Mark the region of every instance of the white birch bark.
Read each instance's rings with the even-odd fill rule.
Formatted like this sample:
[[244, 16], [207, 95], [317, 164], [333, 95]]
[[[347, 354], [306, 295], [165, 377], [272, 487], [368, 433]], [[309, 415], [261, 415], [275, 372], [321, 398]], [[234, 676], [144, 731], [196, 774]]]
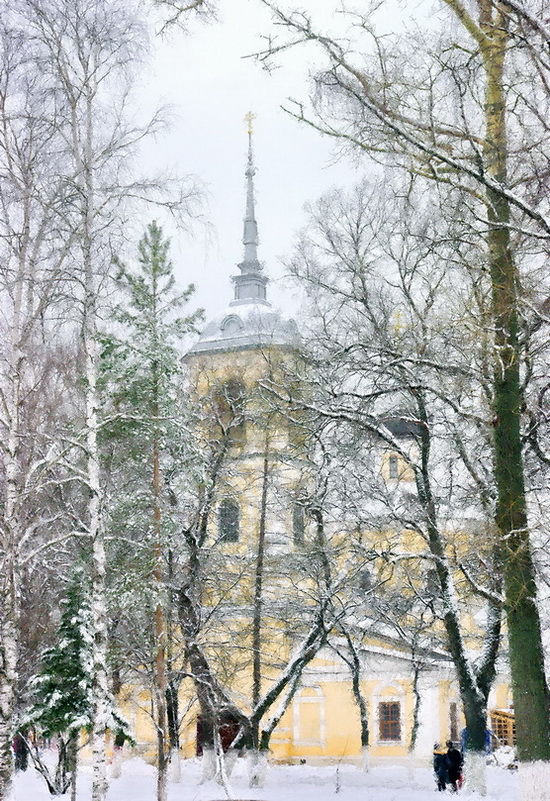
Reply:
[[[53, 83], [59, 93], [62, 117], [60, 121], [73, 163], [76, 190], [72, 206], [67, 213], [67, 223], [73, 227], [75, 247], [74, 293], [80, 302], [84, 367], [84, 437], [86, 448], [86, 464], [83, 482], [87, 509], [86, 531], [91, 542], [92, 614], [93, 623], [92, 767], [92, 801], [104, 801], [108, 786], [105, 736], [110, 714], [107, 660], [107, 616], [105, 600], [106, 564], [104, 505], [105, 495], [101, 474], [100, 425], [98, 317], [106, 270], [103, 253], [108, 230], [115, 217], [113, 206], [124, 194], [120, 187], [116, 198], [106, 198], [101, 188], [101, 178], [119, 162], [129, 146], [125, 136], [122, 111], [124, 107], [127, 68], [131, 61], [137, 33], [130, 3], [127, 17], [122, 7], [107, 0], [99, 0], [92, 4], [77, 0], [63, 0], [54, 7], [26, 0], [26, 7], [37, 20], [37, 33], [46, 52]], [[120, 96], [113, 92], [116, 78], [120, 79]], [[107, 91], [112, 107], [107, 106]]]
[[93, 631], [93, 670], [92, 759], [93, 778], [92, 785], [92, 801], [104, 801], [108, 789], [106, 745], [105, 736], [108, 721], [107, 634], [107, 619], [105, 601], [106, 558], [103, 519], [102, 521], [103, 491], [100, 474], [99, 425], [99, 401], [97, 384], [99, 355], [97, 336], [97, 318], [98, 296], [96, 281], [96, 268], [93, 255], [94, 225], [96, 212], [93, 168], [94, 156], [94, 107], [93, 98], [97, 90], [94, 79], [86, 73], [83, 77], [86, 100], [83, 119], [73, 119], [74, 158], [81, 171], [82, 215], [81, 245], [84, 287], [83, 328], [86, 388], [85, 392], [87, 461], [88, 517], [89, 534], [92, 545], [92, 609]]
[[203, 746], [203, 749], [201, 761], [201, 783], [209, 782], [216, 774], [217, 765], [216, 752], [213, 747], [207, 747]]
[[92, 790], [92, 801], [104, 801], [107, 791], [107, 764], [105, 734], [109, 715], [106, 650], [107, 644], [107, 623], [105, 601], [106, 556], [102, 515], [102, 489], [100, 477], [99, 446], [98, 441], [97, 350], [95, 309], [97, 304], [91, 261], [91, 252], [87, 247], [84, 254], [88, 260], [86, 275], [86, 316], [84, 326], [84, 342], [86, 366], [86, 420], [87, 466], [89, 533], [92, 544], [92, 609], [93, 631], [93, 725], [91, 738], [93, 775]]
[[22, 499], [21, 436], [21, 388], [25, 362], [24, 345], [33, 327], [32, 311], [29, 307], [28, 286], [32, 279], [27, 261], [29, 237], [30, 197], [28, 189], [21, 194], [22, 219], [16, 256], [15, 276], [13, 282], [10, 327], [10, 340], [7, 353], [6, 387], [2, 389], [1, 395], [7, 441], [3, 450], [5, 477], [1, 535], [2, 565], [2, 589], [0, 635], [0, 798], [9, 793], [12, 775], [12, 751], [11, 746], [19, 649], [18, 619], [20, 610], [19, 571], [20, 548], [25, 528]]
[[175, 783], [179, 783], [181, 780], [181, 762], [179, 748], [172, 748], [170, 752], [170, 761], [169, 776], [170, 782]]
[[486, 758], [485, 754], [477, 752], [466, 751], [464, 765], [465, 789], [469, 792], [473, 792], [482, 796], [486, 796]]
[[5, 580], [6, 588], [4, 595], [4, 607], [0, 625], [1, 647], [2, 679], [0, 686], [0, 798], [8, 797], [10, 790], [12, 778], [12, 758], [11, 745], [15, 691], [17, 671], [18, 640], [16, 623], [15, 588], [13, 577], [7, 576]]
[[19, 439], [19, 349], [18, 344], [20, 300], [20, 287], [18, 287], [11, 351], [11, 393], [9, 393], [8, 421], [9, 429], [7, 448], [5, 455], [5, 467], [6, 475], [4, 500], [3, 543], [2, 610], [0, 628], [1, 637], [0, 706], [0, 798], [9, 793], [12, 776], [12, 755], [11, 746], [19, 645], [17, 622], [19, 610], [18, 569], [17, 559], [20, 530], [18, 519], [18, 461]]
[[548, 762], [540, 760], [528, 763], [523, 762], [519, 764], [519, 777], [520, 797], [521, 801], [550, 801], [550, 770]]
[[247, 752], [249, 781], [249, 787], [263, 788], [265, 785], [268, 767], [268, 752], [265, 750], [251, 749]]

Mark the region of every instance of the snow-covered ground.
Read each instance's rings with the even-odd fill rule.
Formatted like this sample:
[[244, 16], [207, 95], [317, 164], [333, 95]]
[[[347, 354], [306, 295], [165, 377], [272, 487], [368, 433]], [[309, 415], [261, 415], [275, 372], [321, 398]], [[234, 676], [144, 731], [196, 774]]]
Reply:
[[[430, 769], [416, 768], [412, 782], [405, 767], [374, 767], [367, 775], [349, 765], [315, 767], [310, 765], [270, 766], [265, 787], [261, 790], [248, 788], [245, 760], [238, 760], [231, 779], [231, 798], [236, 799], [255, 799], [263, 801], [434, 801], [443, 795], [434, 796], [435, 786]], [[124, 762], [121, 777], [111, 780], [108, 801], [155, 801], [155, 769], [136, 758]], [[200, 766], [197, 759], [182, 763], [181, 783], [169, 785], [169, 801], [225, 801], [227, 797], [223, 788], [214, 781], [200, 785]], [[518, 801], [517, 775], [503, 768], [488, 767], [487, 800]], [[14, 787], [13, 801], [51, 801], [43, 780], [30, 766], [26, 772], [17, 774]], [[78, 801], [89, 801], [91, 794], [91, 771], [84, 766], [79, 773]], [[477, 801], [479, 796], [466, 793], [463, 789], [459, 794], [471, 801]]]

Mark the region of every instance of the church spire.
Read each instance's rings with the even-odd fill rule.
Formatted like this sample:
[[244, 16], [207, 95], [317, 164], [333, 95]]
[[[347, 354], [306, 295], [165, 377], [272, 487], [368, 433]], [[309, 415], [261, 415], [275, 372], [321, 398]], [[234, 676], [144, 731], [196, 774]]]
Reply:
[[248, 156], [245, 174], [246, 178], [246, 203], [243, 234], [244, 256], [243, 261], [238, 266], [241, 274], [232, 278], [235, 285], [235, 294], [234, 303], [255, 301], [267, 303], [266, 296], [266, 286], [268, 279], [263, 273], [263, 268], [258, 259], [258, 234], [255, 216], [254, 187], [254, 180], [255, 171], [252, 142], [252, 123], [254, 116], [250, 111], [245, 118], [248, 125]]

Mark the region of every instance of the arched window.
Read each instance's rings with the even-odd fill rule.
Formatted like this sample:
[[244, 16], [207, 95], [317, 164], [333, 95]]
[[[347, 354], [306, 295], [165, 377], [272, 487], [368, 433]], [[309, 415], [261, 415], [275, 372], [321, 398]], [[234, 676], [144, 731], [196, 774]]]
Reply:
[[299, 545], [304, 544], [305, 536], [305, 521], [304, 508], [303, 504], [295, 502], [293, 506], [293, 538], [294, 544]]
[[399, 457], [395, 454], [391, 454], [388, 459], [388, 463], [389, 477], [391, 479], [399, 479]]
[[240, 508], [238, 502], [230, 498], [224, 498], [220, 504], [218, 514], [218, 528], [219, 538], [221, 542], [237, 542], [239, 538], [240, 522]]

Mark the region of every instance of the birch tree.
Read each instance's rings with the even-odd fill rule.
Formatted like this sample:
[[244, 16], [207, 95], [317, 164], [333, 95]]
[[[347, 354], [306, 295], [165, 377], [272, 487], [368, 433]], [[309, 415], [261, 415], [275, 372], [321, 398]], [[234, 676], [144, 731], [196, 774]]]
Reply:
[[[66, 257], [72, 241], [70, 229], [64, 223], [62, 215], [67, 193], [62, 141], [49, 110], [46, 81], [36, 66], [37, 50], [6, 7], [2, 6], [0, 86], [0, 202], [1, 254], [0, 283], [2, 291], [1, 311], [0, 398], [2, 516], [0, 524], [1, 550], [0, 696], [0, 795], [8, 794], [11, 777], [11, 743], [20, 651], [21, 587], [24, 572], [32, 572], [42, 554], [62, 543], [70, 527], [57, 505], [45, 494], [52, 478], [51, 471], [60, 442], [58, 432], [70, 415], [64, 393], [66, 386], [60, 362], [70, 363], [70, 346], [55, 315], [66, 288]], [[60, 336], [56, 348], [46, 344], [54, 330]]]
[[124, 166], [135, 144], [146, 132], [125, 122], [132, 70], [140, 59], [145, 45], [137, 5], [105, 1], [93, 4], [54, 0], [46, 3], [27, 0], [16, 10], [38, 52], [37, 61], [47, 81], [49, 95], [55, 104], [56, 124], [64, 142], [69, 171], [71, 194], [66, 200], [64, 218], [72, 234], [71, 264], [73, 283], [74, 310], [80, 329], [84, 381], [83, 396], [84, 426], [80, 443], [85, 456], [80, 476], [87, 498], [87, 510], [81, 525], [91, 544], [92, 604], [94, 627], [94, 702], [92, 736], [93, 764], [93, 800], [103, 799], [107, 790], [105, 747], [105, 731], [108, 724], [106, 645], [104, 493], [100, 469], [99, 432], [101, 423], [98, 390], [99, 344], [97, 335], [102, 305], [101, 297], [112, 261], [112, 240], [121, 219], [122, 198], [132, 187], [125, 175]]

